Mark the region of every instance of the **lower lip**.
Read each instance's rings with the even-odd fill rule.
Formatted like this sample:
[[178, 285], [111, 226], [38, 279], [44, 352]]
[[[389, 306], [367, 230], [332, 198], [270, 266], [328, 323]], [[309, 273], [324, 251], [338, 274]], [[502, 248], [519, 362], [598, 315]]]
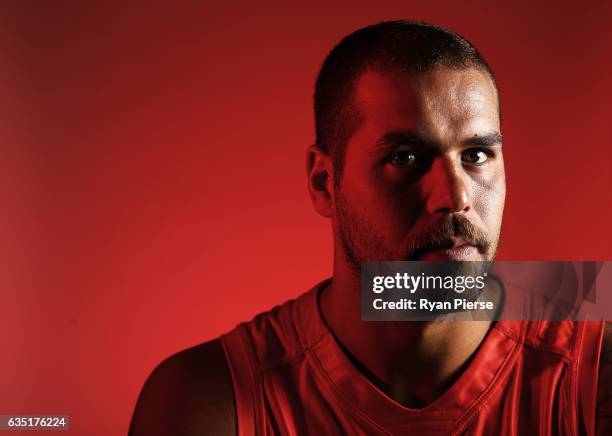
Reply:
[[475, 260], [475, 258], [478, 254], [478, 250], [475, 246], [471, 245], [464, 245], [460, 246], [447, 249], [442, 249], [432, 250], [425, 253], [421, 258], [423, 260]]

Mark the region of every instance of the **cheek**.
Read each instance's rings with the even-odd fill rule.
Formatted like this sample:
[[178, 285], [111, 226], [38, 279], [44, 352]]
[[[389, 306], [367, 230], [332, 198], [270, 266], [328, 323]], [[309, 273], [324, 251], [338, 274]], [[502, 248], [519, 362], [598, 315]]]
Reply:
[[487, 229], [492, 233], [497, 233], [500, 227], [503, 214], [505, 199], [505, 178], [502, 171], [494, 176], [486, 179], [485, 181], [481, 180], [475, 181], [473, 188], [473, 197], [474, 207]]
[[361, 220], [366, 221], [380, 234], [387, 234], [391, 238], [400, 239], [414, 224], [418, 216], [415, 211], [419, 210], [419, 197], [415, 189], [407, 190], [405, 186], [401, 189], [390, 183], [383, 177], [373, 172], [365, 171], [359, 174], [347, 172], [342, 184], [343, 196], [351, 208]]

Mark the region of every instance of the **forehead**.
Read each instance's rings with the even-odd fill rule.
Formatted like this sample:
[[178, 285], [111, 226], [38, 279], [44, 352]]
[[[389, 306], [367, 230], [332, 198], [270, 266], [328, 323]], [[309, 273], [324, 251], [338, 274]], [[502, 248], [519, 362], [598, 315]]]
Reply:
[[412, 130], [440, 142], [456, 140], [460, 137], [494, 131], [499, 131], [499, 116], [497, 92], [491, 79], [487, 74], [476, 68], [460, 69], [438, 68], [428, 72], [417, 74], [400, 71], [385, 72], [367, 71], [361, 74], [356, 83], [354, 101], [359, 112], [362, 123], [355, 136], [382, 134], [395, 130]]

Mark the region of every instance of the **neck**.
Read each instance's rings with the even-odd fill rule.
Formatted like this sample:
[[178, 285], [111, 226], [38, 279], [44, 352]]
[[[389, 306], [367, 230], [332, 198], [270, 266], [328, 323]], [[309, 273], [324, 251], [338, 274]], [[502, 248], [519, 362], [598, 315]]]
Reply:
[[359, 275], [349, 268], [335, 268], [332, 282], [322, 290], [320, 297], [321, 312], [325, 321], [348, 356], [368, 378], [389, 396], [404, 406], [416, 408], [423, 407], [438, 398], [462, 372], [486, 335], [491, 325], [491, 321], [460, 321], [442, 320], [422, 322], [394, 321], [385, 322], [361, 321], [360, 306], [360, 286]]

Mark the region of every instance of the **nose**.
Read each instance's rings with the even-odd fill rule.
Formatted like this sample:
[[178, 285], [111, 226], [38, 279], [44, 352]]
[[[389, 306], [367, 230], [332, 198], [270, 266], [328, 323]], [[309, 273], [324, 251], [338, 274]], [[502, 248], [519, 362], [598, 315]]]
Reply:
[[444, 155], [438, 157], [433, 161], [429, 172], [426, 176], [427, 190], [426, 209], [431, 215], [459, 213], [466, 213], [472, 208], [471, 199], [471, 193], [466, 178], [467, 176], [461, 164], [449, 156]]

